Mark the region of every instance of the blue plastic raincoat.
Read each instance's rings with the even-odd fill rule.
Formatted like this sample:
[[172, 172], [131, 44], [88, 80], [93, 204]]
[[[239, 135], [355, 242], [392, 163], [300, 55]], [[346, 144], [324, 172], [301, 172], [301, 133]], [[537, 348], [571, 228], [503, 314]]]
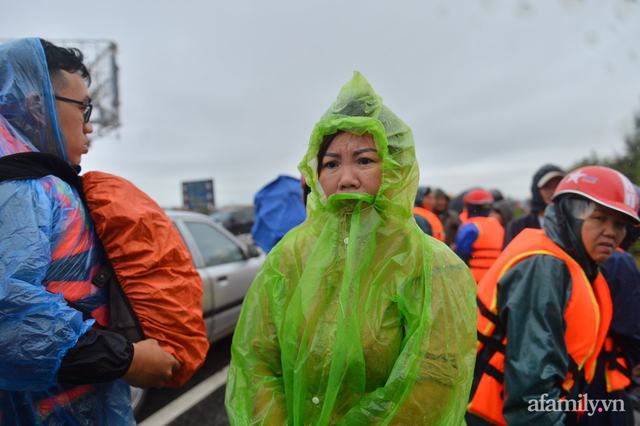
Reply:
[[[0, 338], [0, 423], [14, 425], [32, 424], [55, 425], [112, 425], [135, 424], [130, 406], [129, 386], [122, 380], [106, 383], [77, 386], [58, 383], [58, 370], [66, 353], [93, 324], [94, 320], [83, 321], [82, 313], [68, 306], [63, 296], [91, 313], [101, 325], [108, 326], [108, 293], [90, 282], [102, 264], [103, 255], [90, 219], [75, 189], [56, 177], [0, 182]], [[66, 148], [58, 122], [54, 96], [43, 49], [39, 40], [34, 38], [7, 42], [0, 45], [0, 157], [21, 152], [37, 151], [53, 154], [67, 160]]]
[[255, 220], [251, 231], [254, 242], [266, 252], [270, 251], [282, 238], [287, 232], [304, 221], [306, 217], [305, 207], [303, 201], [301, 182], [297, 179], [281, 174], [277, 179], [269, 183], [256, 194], [254, 202], [255, 208]]

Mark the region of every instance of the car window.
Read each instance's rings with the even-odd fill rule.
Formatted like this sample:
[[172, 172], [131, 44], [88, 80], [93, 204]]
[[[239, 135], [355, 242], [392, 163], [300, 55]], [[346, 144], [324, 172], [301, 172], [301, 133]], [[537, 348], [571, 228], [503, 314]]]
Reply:
[[[174, 226], [177, 230], [181, 237], [186, 248], [188, 249], [189, 246], [187, 242], [184, 237], [183, 233], [175, 222], [172, 221], [172, 222]], [[192, 259], [193, 264], [194, 262], [194, 266], [196, 266], [192, 256], [190, 252], [190, 256]]]
[[211, 218], [217, 221], [224, 222], [224, 221], [228, 221], [231, 217], [231, 212], [227, 211], [220, 211], [222, 212], [217, 212], [210, 215]]
[[242, 251], [236, 244], [227, 237], [212, 226], [206, 223], [196, 222], [184, 222], [189, 230], [199, 249], [206, 266], [213, 266], [243, 260], [244, 258]]

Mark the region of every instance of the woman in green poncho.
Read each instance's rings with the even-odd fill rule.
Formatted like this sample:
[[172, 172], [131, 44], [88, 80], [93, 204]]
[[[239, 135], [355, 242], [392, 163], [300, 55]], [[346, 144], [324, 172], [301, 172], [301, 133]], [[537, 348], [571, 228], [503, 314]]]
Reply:
[[299, 168], [312, 190], [307, 203], [308, 219], [291, 231], [273, 248], [246, 297], [232, 345], [232, 358], [226, 392], [226, 407], [231, 425], [311, 425], [462, 424], [468, 398], [476, 347], [475, 285], [467, 267], [443, 244], [421, 232], [413, 219], [412, 209], [419, 178], [411, 130], [384, 105], [364, 78], [357, 72], [313, 130], [308, 151]]

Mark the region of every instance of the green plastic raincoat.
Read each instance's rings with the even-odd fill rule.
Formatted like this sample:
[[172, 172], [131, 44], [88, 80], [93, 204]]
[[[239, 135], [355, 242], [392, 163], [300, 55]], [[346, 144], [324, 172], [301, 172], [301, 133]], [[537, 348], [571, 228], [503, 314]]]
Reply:
[[[313, 129], [308, 152], [298, 167], [312, 190], [308, 200], [308, 220], [288, 233], [271, 252], [247, 295], [233, 340], [232, 357], [226, 391], [226, 408], [231, 425], [311, 425], [462, 424], [468, 398], [475, 359], [476, 287], [467, 267], [443, 244], [421, 232], [411, 215], [419, 177], [411, 130], [382, 101], [358, 72]], [[333, 194], [327, 199], [318, 181], [316, 156], [323, 137], [340, 130], [360, 135], [372, 133], [382, 161], [381, 187], [375, 197], [364, 193]]]

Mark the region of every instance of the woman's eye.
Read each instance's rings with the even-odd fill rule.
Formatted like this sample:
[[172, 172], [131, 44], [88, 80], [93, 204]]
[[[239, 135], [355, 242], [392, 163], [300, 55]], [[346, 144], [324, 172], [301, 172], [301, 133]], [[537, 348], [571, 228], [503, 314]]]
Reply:
[[373, 160], [368, 158], [360, 158], [359, 161], [359, 163], [363, 165], [367, 165], [373, 163]]
[[334, 168], [338, 166], [337, 162], [333, 161], [331, 161], [326, 163], [325, 163], [323, 167], [324, 168], [330, 169]]

